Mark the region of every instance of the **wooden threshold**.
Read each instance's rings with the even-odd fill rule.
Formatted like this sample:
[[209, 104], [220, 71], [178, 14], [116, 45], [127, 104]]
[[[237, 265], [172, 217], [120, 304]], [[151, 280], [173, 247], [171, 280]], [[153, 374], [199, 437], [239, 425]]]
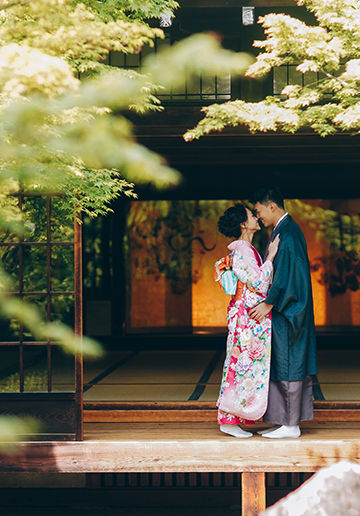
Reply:
[[215, 410], [130, 410], [113, 410], [108, 410], [84, 411], [84, 422], [90, 423], [103, 422], [148, 422], [146, 423], [157, 422], [209, 422], [216, 421], [217, 411]]
[[[217, 410], [213, 403], [203, 402], [186, 402], [178, 403], [166, 402], [140, 403], [124, 402], [122, 403], [88, 403], [84, 404], [84, 422], [89, 423], [131, 423], [142, 422], [146, 423], [167, 422], [211, 422], [216, 421], [217, 414]], [[319, 422], [333, 421], [336, 422], [360, 422], [360, 403], [352, 402], [314, 402], [314, 421]]]

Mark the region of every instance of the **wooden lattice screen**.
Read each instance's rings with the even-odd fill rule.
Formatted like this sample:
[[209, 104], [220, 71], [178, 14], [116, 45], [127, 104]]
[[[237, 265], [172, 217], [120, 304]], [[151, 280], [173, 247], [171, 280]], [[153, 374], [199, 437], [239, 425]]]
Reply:
[[[74, 328], [75, 332], [81, 336], [82, 330], [81, 284], [81, 229], [78, 223], [68, 222], [61, 211], [59, 196], [46, 197], [39, 194], [18, 194], [15, 198], [22, 215], [23, 229], [21, 235], [8, 231], [0, 233], [0, 253], [1, 267], [10, 275], [11, 283], [7, 289], [8, 297], [15, 296], [36, 306], [44, 321], [64, 323]], [[30, 437], [45, 440], [80, 440], [82, 436], [82, 361], [79, 349], [76, 355], [65, 354], [56, 342], [37, 340], [19, 320], [2, 318], [0, 322], [0, 415], [32, 416], [40, 422], [40, 432]]]

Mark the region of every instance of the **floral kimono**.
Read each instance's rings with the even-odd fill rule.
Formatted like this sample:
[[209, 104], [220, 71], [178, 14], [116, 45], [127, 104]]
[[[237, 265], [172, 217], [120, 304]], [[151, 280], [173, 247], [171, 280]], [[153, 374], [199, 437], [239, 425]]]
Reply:
[[[218, 409], [218, 424], [250, 424], [263, 416], [267, 408], [271, 345], [271, 314], [268, 314], [260, 324], [249, 317], [248, 310], [265, 299], [272, 280], [273, 272], [272, 262], [267, 261], [262, 265], [262, 260], [256, 249], [249, 242], [242, 240], [238, 240], [229, 244], [231, 269], [239, 281], [237, 286], [243, 287], [241, 299], [232, 299], [228, 307], [227, 317], [228, 323], [227, 352], [223, 370], [223, 374], [220, 393], [217, 403]], [[215, 265], [225, 261], [228, 263], [229, 259], [223, 259]]]

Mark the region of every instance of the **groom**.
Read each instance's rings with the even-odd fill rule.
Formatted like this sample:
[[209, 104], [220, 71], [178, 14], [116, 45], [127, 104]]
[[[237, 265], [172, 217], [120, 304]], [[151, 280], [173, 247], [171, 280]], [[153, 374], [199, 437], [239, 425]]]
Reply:
[[[273, 227], [269, 243], [279, 234], [280, 240], [278, 252], [273, 262], [274, 268], [273, 282], [266, 299], [249, 311], [249, 316], [260, 322], [272, 310], [272, 350], [268, 407], [262, 421], [276, 426], [258, 433], [267, 438], [295, 438], [300, 436], [300, 421], [313, 419], [312, 382], [311, 376], [317, 373], [316, 347], [310, 269], [305, 238], [301, 230], [284, 208], [284, 201], [279, 188], [261, 188], [255, 192], [252, 199], [258, 218], [265, 227]], [[266, 249], [264, 258], [264, 262], [268, 253]]]

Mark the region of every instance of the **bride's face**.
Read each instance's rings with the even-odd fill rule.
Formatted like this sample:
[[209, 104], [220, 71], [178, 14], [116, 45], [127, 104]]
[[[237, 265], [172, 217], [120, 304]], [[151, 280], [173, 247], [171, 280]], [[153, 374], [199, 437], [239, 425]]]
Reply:
[[248, 218], [245, 224], [246, 224], [246, 229], [249, 231], [255, 232], [261, 229], [256, 216], [247, 208], [246, 209], [246, 210]]

